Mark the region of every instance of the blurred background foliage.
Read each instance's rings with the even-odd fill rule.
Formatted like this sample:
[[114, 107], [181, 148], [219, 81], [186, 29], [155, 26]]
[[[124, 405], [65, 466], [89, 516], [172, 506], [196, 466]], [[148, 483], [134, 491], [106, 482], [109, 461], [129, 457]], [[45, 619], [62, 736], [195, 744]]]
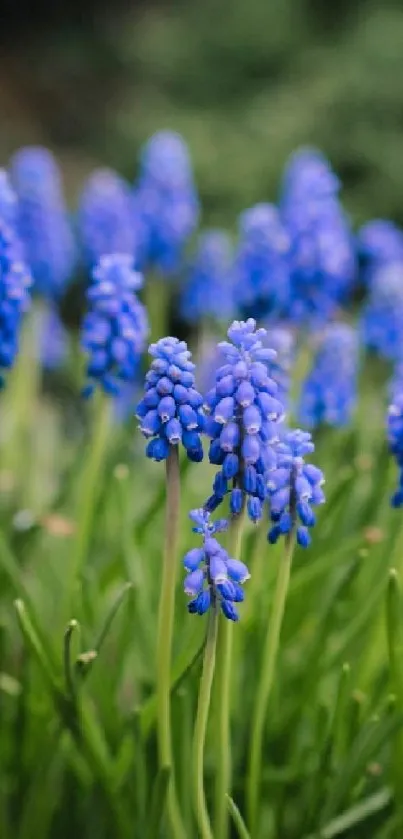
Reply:
[[373, 216], [388, 216], [403, 224], [403, 170], [401, 162], [403, 123], [403, 7], [399, 0], [343, 0], [331, 3], [324, 0], [216, 0], [136, 3], [68, 2], [13, 3], [1, 0], [0, 110], [2, 114], [0, 158], [3, 165], [16, 147], [30, 143], [45, 143], [59, 154], [65, 171], [70, 202], [74, 203], [83, 175], [99, 163], [111, 165], [133, 179], [139, 146], [155, 130], [166, 127], [182, 131], [192, 151], [203, 208], [203, 223], [234, 224], [238, 211], [257, 201], [276, 198], [280, 173], [287, 156], [297, 145], [314, 144], [326, 153], [343, 180], [345, 202], [356, 224]]

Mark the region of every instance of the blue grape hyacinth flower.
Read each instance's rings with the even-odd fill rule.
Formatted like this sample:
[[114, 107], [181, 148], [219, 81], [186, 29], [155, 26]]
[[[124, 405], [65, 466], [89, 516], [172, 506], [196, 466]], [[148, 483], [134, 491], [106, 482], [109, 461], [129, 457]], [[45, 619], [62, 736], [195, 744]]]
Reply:
[[374, 350], [388, 360], [396, 361], [403, 357], [403, 333], [402, 329], [403, 315], [403, 260], [385, 265], [375, 271], [371, 281], [370, 292], [368, 299], [364, 306], [361, 317], [360, 327], [363, 343], [369, 348]]
[[231, 271], [231, 263], [232, 251], [230, 238], [224, 230], [207, 230], [199, 236], [197, 250], [189, 266], [183, 287], [180, 304], [180, 309], [183, 319], [192, 324], [197, 324], [204, 318], [215, 320], [228, 320], [233, 313], [234, 307]]
[[115, 254], [102, 257], [92, 274], [93, 280], [87, 291], [87, 300], [91, 308], [84, 319], [81, 343], [83, 348], [89, 355], [87, 370], [89, 382], [83, 393], [88, 396], [93, 393], [97, 384], [106, 394], [118, 396], [126, 384], [134, 381], [137, 374], [139, 356], [143, 351], [148, 332], [148, 322], [146, 310], [137, 298], [135, 293], [143, 283], [143, 276], [132, 268], [132, 259], [127, 255]]
[[29, 306], [30, 300], [29, 290], [32, 284], [32, 278], [28, 267], [21, 257], [21, 244], [10, 226], [0, 217], [0, 386], [4, 385], [4, 372], [13, 366], [18, 350], [20, 329], [23, 316]]
[[347, 324], [335, 324], [327, 326], [314, 359], [312, 368], [303, 384], [298, 411], [298, 416], [301, 423], [310, 427], [326, 424], [334, 426], [341, 426], [346, 424], [350, 421], [357, 399], [357, 386], [359, 351], [359, 344], [357, 331]]
[[232, 559], [214, 536], [219, 533], [228, 529], [228, 522], [224, 519], [212, 522], [209, 514], [204, 508], [192, 510], [189, 515], [193, 523], [193, 532], [202, 536], [203, 542], [202, 547], [192, 549], [186, 553], [183, 562], [187, 575], [184, 582], [185, 593], [193, 598], [188, 605], [189, 613], [203, 615], [212, 606], [219, 606], [227, 619], [236, 621], [240, 618], [235, 604], [244, 601], [243, 584], [250, 576], [247, 566], [239, 560]]
[[138, 244], [139, 231], [134, 214], [134, 202], [131, 187], [113, 170], [105, 168], [95, 170], [88, 179], [81, 194], [78, 213], [78, 228], [85, 259], [89, 265], [95, 265], [103, 255], [118, 253], [130, 255], [135, 260]]
[[134, 192], [135, 215], [141, 227], [143, 235], [142, 242], [141, 264], [144, 269], [153, 268], [167, 277], [177, 271], [181, 263], [184, 247], [197, 225], [199, 213], [199, 206], [188, 149], [182, 137], [174, 132], [162, 131], [154, 134], [144, 146], [141, 153], [139, 178]]
[[203, 429], [204, 419], [201, 410], [203, 399], [195, 388], [194, 365], [191, 360], [191, 354], [185, 342], [173, 337], [166, 337], [150, 345], [149, 352], [153, 359], [150, 370], [146, 376], [144, 397], [137, 407], [137, 416], [140, 421], [140, 430], [149, 441], [146, 450], [146, 455], [154, 460], [161, 461], [167, 458], [172, 446], [183, 445], [190, 460], [198, 462], [204, 458], [200, 435]]
[[400, 375], [394, 382], [391, 405], [389, 405], [387, 421], [387, 433], [389, 449], [395, 460], [398, 468], [398, 486], [391, 499], [391, 503], [393, 507], [401, 507], [403, 504], [403, 380]]
[[313, 150], [302, 150], [291, 157], [285, 172], [280, 205], [281, 217], [291, 241], [291, 285], [289, 317], [297, 323], [307, 322], [312, 325], [320, 325], [331, 317], [340, 305], [347, 301], [353, 288], [356, 272], [356, 260], [354, 242], [351, 230], [338, 198], [339, 182], [323, 155]]
[[357, 247], [362, 263], [361, 277], [365, 285], [370, 288], [374, 277], [381, 267], [398, 262], [403, 262], [403, 231], [391, 221], [379, 219], [375, 219], [364, 225], [359, 231], [357, 237]]
[[261, 319], [270, 315], [277, 318], [288, 308], [290, 291], [290, 239], [275, 206], [261, 203], [247, 210], [240, 216], [240, 227], [239, 242], [234, 261], [234, 300], [236, 308], [246, 315]]
[[16, 194], [11, 184], [8, 173], [4, 169], [0, 169], [0, 220], [15, 232], [16, 231], [18, 212], [18, 202]]
[[216, 382], [205, 398], [204, 409], [210, 415], [206, 420], [206, 430], [211, 438], [209, 453], [210, 462], [221, 467], [215, 477], [212, 495], [205, 504], [207, 510], [212, 511], [220, 505], [227, 493], [230, 493], [230, 508], [233, 516], [239, 515], [245, 502], [250, 519], [255, 522], [261, 518], [266, 494], [265, 474], [276, 465], [275, 445], [279, 438], [279, 424], [284, 416], [284, 406], [277, 397], [278, 387], [269, 374], [269, 366], [276, 358], [275, 351], [263, 346], [267, 334], [265, 329], [257, 329], [255, 320], [249, 319], [244, 322], [235, 321], [228, 330], [229, 342], [223, 342], [218, 345], [227, 362], [216, 371]]
[[54, 299], [62, 294], [73, 273], [76, 262], [76, 248], [64, 197], [60, 170], [53, 155], [47, 149], [40, 147], [26, 147], [18, 151], [14, 156], [11, 163], [11, 175], [18, 197], [18, 230], [23, 244], [25, 257], [33, 276], [36, 290], [43, 295]]
[[311, 538], [308, 530], [314, 526], [316, 519], [312, 506], [324, 503], [325, 497], [322, 488], [324, 477], [322, 471], [314, 465], [305, 463], [304, 457], [314, 451], [314, 445], [309, 433], [297, 429], [286, 431], [277, 449], [277, 466], [268, 477], [268, 488], [270, 504], [270, 517], [273, 524], [268, 534], [268, 541], [273, 544], [282, 536], [288, 536], [295, 531], [297, 542], [300, 546], [305, 548], [309, 546]]

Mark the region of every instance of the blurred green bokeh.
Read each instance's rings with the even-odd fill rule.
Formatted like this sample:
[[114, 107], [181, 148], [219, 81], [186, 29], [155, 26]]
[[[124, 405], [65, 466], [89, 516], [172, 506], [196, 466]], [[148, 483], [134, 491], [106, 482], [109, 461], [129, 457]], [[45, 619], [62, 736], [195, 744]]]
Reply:
[[137, 150], [150, 133], [165, 126], [182, 131], [191, 147], [204, 209], [203, 223], [234, 223], [238, 211], [256, 201], [276, 199], [281, 171], [288, 153], [301, 144], [314, 144], [326, 151], [344, 183], [346, 204], [357, 224], [372, 216], [390, 216], [403, 223], [403, 6], [398, 2], [299, 0], [200, 0], [167, 3], [114, 4], [112, 11], [96, 3], [85, 14], [88, 20], [66, 22], [53, 14], [52, 25], [21, 33], [14, 26], [0, 64], [2, 125], [0, 148], [2, 162], [18, 144], [45, 142], [58, 151], [67, 170], [69, 195], [74, 202], [81, 178], [92, 166], [101, 163], [114, 166], [131, 178], [135, 175]]

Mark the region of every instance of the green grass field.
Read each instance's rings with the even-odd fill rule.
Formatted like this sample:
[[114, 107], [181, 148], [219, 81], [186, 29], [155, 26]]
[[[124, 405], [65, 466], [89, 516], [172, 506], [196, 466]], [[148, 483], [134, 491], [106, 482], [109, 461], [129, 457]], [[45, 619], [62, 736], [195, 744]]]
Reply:
[[[1, 399], [0, 668], [0, 834], [3, 839], [130, 839], [171, 837], [165, 803], [170, 772], [158, 764], [156, 741], [156, 631], [162, 564], [165, 494], [164, 467], [144, 458], [144, 442], [132, 417], [123, 425], [116, 422], [105, 403], [79, 403], [80, 365], [73, 349], [70, 366], [54, 382], [42, 377], [32, 360], [32, 313], [28, 318], [21, 355]], [[372, 357], [363, 361], [359, 403], [353, 425], [345, 430], [320, 429], [313, 461], [325, 471], [327, 504], [322, 506], [309, 550], [296, 549], [273, 687], [264, 721], [259, 815], [252, 839], [396, 839], [403, 835], [403, 616], [399, 578], [403, 573], [403, 524], [400, 511], [390, 509], [389, 500], [397, 476], [387, 448], [384, 424], [388, 370]], [[232, 785], [231, 835], [246, 838], [248, 759], [258, 686], [265, 669], [264, 645], [283, 545], [269, 546], [265, 538], [267, 523], [246, 525], [240, 554], [251, 570], [240, 622], [233, 627], [234, 655], [230, 677]], [[187, 615], [181, 556], [195, 544], [186, 514], [208, 496], [215, 467], [204, 464], [181, 464], [181, 525], [171, 682], [174, 773], [186, 838], [198, 837], [192, 802], [192, 741], [206, 624], [204, 618]], [[216, 672], [205, 754], [205, 788], [212, 821], [217, 807], [217, 767], [220, 760], [220, 681]], [[306, 366], [307, 347], [298, 354], [296, 371]]]

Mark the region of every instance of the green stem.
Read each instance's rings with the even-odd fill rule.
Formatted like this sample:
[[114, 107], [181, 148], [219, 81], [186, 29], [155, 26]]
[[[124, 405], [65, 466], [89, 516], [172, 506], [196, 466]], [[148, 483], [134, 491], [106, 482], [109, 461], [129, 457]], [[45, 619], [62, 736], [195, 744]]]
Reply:
[[108, 435], [110, 424], [111, 400], [103, 394], [97, 394], [94, 407], [94, 422], [91, 432], [91, 437], [86, 454], [79, 490], [77, 517], [77, 530], [70, 571], [70, 585], [67, 592], [69, 609], [73, 609], [75, 590], [76, 586], [81, 576], [87, 556], [91, 535], [95, 510], [99, 492], [101, 472], [108, 440]]
[[[158, 619], [157, 656], [157, 724], [160, 767], [172, 767], [171, 700], [170, 702], [172, 645], [174, 620], [175, 594], [177, 571], [177, 555], [180, 505], [180, 480], [178, 447], [171, 447], [166, 463], [166, 510], [165, 537], [161, 588]], [[168, 790], [168, 811], [172, 832], [176, 839], [186, 839], [176, 794], [174, 773], [172, 770]]]
[[249, 770], [247, 774], [247, 802], [250, 833], [255, 836], [257, 828], [257, 812], [260, 789], [262, 754], [262, 743], [266, 718], [268, 702], [274, 684], [276, 664], [286, 600], [289, 585], [295, 540], [295, 530], [286, 539], [285, 550], [280, 563], [271, 614], [271, 618], [268, 622], [260, 678], [252, 721], [251, 747], [249, 761]]
[[218, 628], [218, 613], [216, 604], [214, 603], [209, 613], [206, 644], [204, 653], [203, 666], [199, 692], [193, 744], [193, 758], [192, 762], [193, 772], [193, 789], [194, 807], [201, 839], [213, 839], [213, 835], [204, 792], [204, 750], [212, 687], [215, 665]]
[[265, 548], [267, 548], [267, 540], [268, 522], [265, 520], [259, 523], [255, 536], [249, 567], [250, 567], [251, 578], [248, 587], [247, 599], [244, 609], [242, 623], [243, 627], [246, 627], [260, 605], [259, 601], [261, 595], [264, 590], [264, 575], [267, 556]]
[[[226, 796], [231, 790], [232, 761], [230, 728], [231, 718], [231, 685], [233, 650], [233, 625], [231, 621], [226, 620], [221, 622], [219, 630], [218, 651], [217, 687], [218, 723], [218, 762], [215, 795], [215, 815], [216, 827], [215, 834], [218, 839], [227, 839], [229, 827], [229, 816]], [[241, 514], [231, 522], [229, 544], [229, 555], [239, 560], [245, 515], [244, 509]]]

